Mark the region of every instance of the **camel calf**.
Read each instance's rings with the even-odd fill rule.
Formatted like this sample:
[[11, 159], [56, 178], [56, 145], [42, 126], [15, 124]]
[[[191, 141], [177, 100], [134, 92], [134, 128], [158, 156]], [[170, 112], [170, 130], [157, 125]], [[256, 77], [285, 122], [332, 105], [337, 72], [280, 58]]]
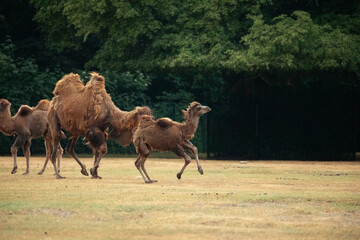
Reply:
[[[14, 166], [11, 173], [14, 174], [17, 172], [17, 152], [19, 147], [22, 147], [26, 159], [27, 167], [24, 175], [29, 174], [29, 165], [31, 140], [34, 138], [45, 137], [46, 157], [45, 163], [42, 169], [38, 174], [42, 174], [45, 170], [48, 161], [50, 157], [51, 145], [51, 138], [47, 126], [47, 115], [50, 102], [47, 100], [41, 100], [36, 107], [32, 108], [26, 105], [21, 106], [18, 112], [15, 116], [11, 116], [10, 107], [11, 105], [9, 101], [5, 99], [0, 99], [0, 132], [9, 136], [16, 134], [17, 138], [11, 148], [11, 152], [14, 160]], [[60, 163], [63, 151], [60, 145], [59, 145], [57, 150], [58, 166], [60, 169]]]
[[139, 126], [135, 132], [133, 137], [133, 141], [137, 152], [139, 155], [134, 164], [144, 179], [145, 183], [152, 183], [157, 181], [155, 180], [151, 180], [145, 169], [144, 165], [147, 158], [151, 153], [153, 149], [161, 151], [172, 151], [177, 155], [184, 158], [185, 162], [184, 166], [177, 175], [177, 178], [180, 179], [187, 165], [191, 162], [191, 158], [185, 153], [185, 149], [189, 150], [195, 155], [199, 173], [203, 174], [202, 168], [199, 162], [197, 148], [189, 141], [193, 138], [199, 123], [199, 117], [212, 110], [208, 106], [203, 106], [197, 102], [192, 102], [188, 108], [184, 113], [185, 122], [181, 123], [175, 122], [168, 118], [161, 118], [155, 121], [151, 116], [142, 116]]

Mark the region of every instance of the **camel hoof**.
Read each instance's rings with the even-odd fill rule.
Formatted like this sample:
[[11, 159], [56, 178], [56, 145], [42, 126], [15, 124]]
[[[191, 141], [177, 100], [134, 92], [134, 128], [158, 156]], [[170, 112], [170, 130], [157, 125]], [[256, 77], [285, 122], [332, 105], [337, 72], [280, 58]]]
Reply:
[[94, 178], [96, 175], [94, 171], [93, 168], [90, 169], [90, 173]]
[[42, 175], [44, 171], [42, 169], [41, 171], [36, 174], [38, 175]]
[[179, 173], [177, 173], [177, 177], [180, 181], [181, 177], [181, 174]]
[[204, 169], [200, 168], [198, 170], [201, 175], [203, 175], [203, 170]]
[[102, 179], [102, 177], [98, 176], [92, 176], [92, 179]]
[[96, 171], [92, 168], [91, 167], [90, 172], [91, 174], [93, 179], [103, 179], [99, 176], [98, 176]]
[[29, 173], [30, 172], [26, 172], [21, 175], [28, 175]]
[[[88, 176], [89, 175], [87, 171], [85, 170], [87, 169], [82, 169], [81, 172], [83, 175]], [[91, 173], [91, 170], [90, 171]]]
[[17, 171], [17, 167], [14, 167], [11, 173], [11, 174], [15, 174]]
[[154, 183], [159, 181], [156, 180], [148, 180], [150, 181], [145, 181], [145, 183]]
[[59, 175], [57, 175], [56, 178], [59, 179], [64, 179], [66, 178]]

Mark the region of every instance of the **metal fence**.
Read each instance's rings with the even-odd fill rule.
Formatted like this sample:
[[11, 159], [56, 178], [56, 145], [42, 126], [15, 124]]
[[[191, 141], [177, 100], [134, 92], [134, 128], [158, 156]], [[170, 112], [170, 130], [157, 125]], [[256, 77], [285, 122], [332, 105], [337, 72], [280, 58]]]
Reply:
[[360, 152], [359, 138], [360, 134], [359, 127], [359, 107], [360, 97], [352, 91], [339, 89], [335, 92], [327, 90], [307, 89], [296, 90], [289, 88], [270, 88], [256, 95], [249, 97], [240, 94], [233, 96], [231, 102], [222, 105], [212, 106], [213, 111], [209, 115], [210, 128], [207, 133], [210, 137], [208, 149], [208, 157], [239, 159], [272, 159], [289, 160], [293, 159], [306, 160], [348, 160], [356, 158], [356, 152]]

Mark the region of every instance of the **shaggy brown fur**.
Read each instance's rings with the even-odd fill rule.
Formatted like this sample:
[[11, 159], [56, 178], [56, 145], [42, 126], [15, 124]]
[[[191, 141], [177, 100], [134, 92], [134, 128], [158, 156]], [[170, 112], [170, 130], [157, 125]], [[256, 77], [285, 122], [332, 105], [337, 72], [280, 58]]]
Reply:
[[[10, 106], [11, 106], [10, 102], [5, 99], [0, 99], [0, 131], [7, 135], [18, 135], [11, 149], [14, 161], [14, 166], [11, 173], [13, 174], [17, 172], [17, 152], [19, 147], [22, 146], [24, 154], [26, 157], [27, 166], [25, 174], [29, 174], [29, 164], [31, 140], [34, 138], [44, 137], [46, 149], [46, 160], [43, 169], [38, 173], [41, 174], [44, 172], [48, 160], [50, 156], [51, 145], [51, 139], [50, 134], [47, 130], [47, 111], [50, 104], [49, 100], [41, 100], [36, 107], [32, 108], [26, 105], [21, 106], [15, 116], [11, 117]], [[57, 151], [58, 160], [58, 164], [60, 167], [60, 161], [62, 154], [61, 145]]]
[[[132, 136], [132, 129], [137, 126], [138, 121], [134, 121], [134, 117], [129, 117], [129, 112], [122, 111], [115, 106], [105, 88], [105, 78], [96, 73], [91, 73], [91, 79], [85, 86], [78, 75], [71, 73], [64, 76], [57, 84], [53, 92], [54, 96], [52, 100], [48, 117], [49, 123], [49, 128], [52, 134], [54, 147], [58, 145], [60, 139], [59, 134], [60, 128], [66, 130], [70, 135], [70, 140], [66, 150], [78, 163], [81, 167], [81, 173], [87, 176], [86, 166], [80, 161], [74, 150], [74, 146], [80, 136], [84, 136], [88, 141], [88, 145], [93, 148], [95, 156], [94, 167], [89, 170], [93, 178], [99, 178], [97, 171], [101, 158], [107, 151], [107, 147], [106, 143], [108, 130], [111, 125], [114, 129], [113, 135], [117, 137], [120, 142], [127, 144]], [[58, 174], [54, 163], [55, 157], [53, 152], [52, 159], [57, 178], [64, 178]], [[141, 114], [139, 110], [135, 110], [137, 114]]]
[[123, 116], [120, 120], [119, 118], [117, 125], [120, 126], [112, 131], [110, 135], [111, 138], [116, 140], [120, 142], [123, 146], [127, 146], [131, 144], [133, 134], [137, 128], [142, 116], [146, 116], [152, 119], [153, 119], [153, 117], [152, 112], [150, 108], [145, 106], [146, 107], [137, 107], [133, 110], [129, 112], [123, 111]]
[[184, 113], [185, 122], [183, 123], [175, 122], [168, 118], [162, 118], [155, 121], [150, 117], [146, 116], [142, 116], [139, 126], [135, 132], [133, 138], [137, 153], [140, 153], [135, 163], [135, 165], [144, 179], [145, 183], [151, 183], [156, 181], [151, 180], [145, 169], [144, 164], [148, 156], [149, 156], [153, 149], [162, 151], [166, 151], [170, 150], [179, 156], [184, 158], [185, 164], [181, 170], [177, 175], [178, 179], [180, 179], [182, 174], [186, 167], [190, 163], [191, 159], [185, 152], [184, 149], [189, 150], [195, 154], [199, 172], [203, 175], [203, 171], [200, 165], [198, 157], [197, 148], [189, 141], [194, 137], [199, 121], [199, 117], [211, 110], [208, 106], [203, 106], [197, 102], [192, 102], [188, 108]]

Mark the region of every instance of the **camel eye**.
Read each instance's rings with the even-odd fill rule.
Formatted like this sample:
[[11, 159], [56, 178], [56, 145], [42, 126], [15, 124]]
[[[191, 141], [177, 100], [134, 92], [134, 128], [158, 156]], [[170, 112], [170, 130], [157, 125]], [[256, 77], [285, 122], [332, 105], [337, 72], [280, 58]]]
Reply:
[[197, 109], [199, 111], [203, 108], [200, 106], [198, 106]]

